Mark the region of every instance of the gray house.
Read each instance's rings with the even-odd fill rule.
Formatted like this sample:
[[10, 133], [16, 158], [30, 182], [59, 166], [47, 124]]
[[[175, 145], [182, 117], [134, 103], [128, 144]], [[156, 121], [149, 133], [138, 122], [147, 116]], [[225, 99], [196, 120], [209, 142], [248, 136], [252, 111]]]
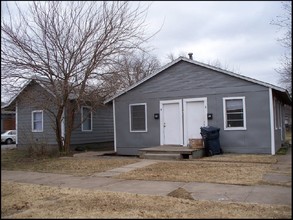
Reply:
[[190, 139], [201, 138], [200, 126], [212, 126], [220, 128], [220, 141], [223, 151], [227, 153], [249, 153], [274, 154], [280, 147], [285, 138], [284, 105], [291, 105], [291, 100], [286, 90], [282, 88], [250, 78], [227, 71], [183, 57], [179, 57], [156, 72], [122, 92], [106, 100], [105, 103], [113, 103], [114, 121], [114, 145], [117, 153], [123, 155], [139, 155], [138, 149], [163, 145], [179, 145], [186, 148]]
[[[19, 148], [39, 145], [40, 146], [47, 146], [53, 149], [58, 146], [57, 143], [52, 113], [56, 113], [53, 104], [55, 96], [48, 89], [46, 83], [32, 78], [25, 84], [17, 95], [15, 95], [5, 107], [6, 110], [15, 110], [16, 116], [16, 126], [17, 134], [16, 143]], [[71, 141], [72, 148], [79, 146], [87, 146], [91, 147], [96, 146], [104, 148], [105, 147], [113, 147], [114, 136], [113, 131], [113, 114], [111, 105], [102, 105], [93, 112], [91, 106], [86, 105], [80, 106], [80, 111], [76, 113], [75, 120], [77, 128], [72, 132]], [[64, 110], [64, 118], [61, 129], [63, 137], [65, 135], [68, 119], [68, 113], [69, 109]], [[72, 98], [71, 102], [74, 102], [74, 98]]]

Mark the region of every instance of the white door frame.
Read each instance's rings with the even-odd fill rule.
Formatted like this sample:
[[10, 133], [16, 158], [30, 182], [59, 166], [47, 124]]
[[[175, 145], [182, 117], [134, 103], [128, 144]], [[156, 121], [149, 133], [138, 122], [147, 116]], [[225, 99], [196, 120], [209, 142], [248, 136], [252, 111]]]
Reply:
[[164, 112], [163, 114], [164, 109], [163, 105], [166, 104], [179, 104], [179, 111], [180, 115], [179, 116], [179, 120], [180, 140], [180, 145], [183, 145], [183, 136], [182, 119], [182, 99], [176, 99], [178, 100], [174, 100], [160, 101], [160, 116], [161, 114], [160, 121], [160, 145], [164, 145], [164, 126], [163, 119]]
[[205, 114], [204, 122], [204, 126], [208, 126], [207, 109], [207, 98], [205, 97], [201, 98], [195, 98], [183, 99], [183, 108], [184, 112], [183, 113], [184, 123], [184, 145], [186, 148], [188, 144], [187, 137], [187, 132], [186, 133], [185, 131], [187, 131], [187, 119], [185, 112], [187, 108], [187, 103], [190, 102], [204, 102], [204, 116]]

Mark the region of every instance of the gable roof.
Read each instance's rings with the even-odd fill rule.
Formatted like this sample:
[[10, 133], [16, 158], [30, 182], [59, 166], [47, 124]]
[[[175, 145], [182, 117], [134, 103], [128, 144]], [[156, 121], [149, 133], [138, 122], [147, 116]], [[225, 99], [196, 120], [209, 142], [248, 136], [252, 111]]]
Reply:
[[[39, 85], [46, 91], [54, 97], [56, 97], [56, 94], [49, 88], [52, 88], [52, 85], [49, 79], [47, 78], [42, 77], [34, 75], [24, 83], [20, 90], [10, 99], [10, 101], [2, 106], [1, 105], [1, 109], [6, 109], [11, 108], [13, 103], [15, 102], [17, 97], [21, 94], [30, 83], [35, 82]], [[77, 98], [76, 94], [75, 94], [72, 92], [71, 91], [68, 98], [71, 100], [73, 100]], [[57, 91], [55, 92], [60, 92], [58, 90], [61, 85], [60, 85], [57, 80]], [[90, 89], [94, 89], [95, 88], [87, 87]]]
[[135, 88], [146, 81], [157, 75], [161, 72], [181, 61], [183, 61], [196, 65], [210, 69], [220, 72], [227, 75], [241, 79], [260, 85], [270, 88], [282, 93], [286, 93], [287, 96], [290, 101], [291, 102], [288, 91], [285, 89], [268, 83], [264, 82], [245, 76], [229, 71], [218, 68], [217, 67], [206, 64], [180, 56], [180, 57], [173, 61], [167, 64], [152, 74], [144, 78], [140, 81], [131, 86], [124, 90], [105, 100], [104, 104], [106, 104], [109, 102], [131, 90]]
[[18, 92], [18, 93], [15, 94], [9, 101], [9, 102], [2, 106], [1, 105], [1, 109], [7, 108], [11, 106], [15, 101], [16, 99], [24, 90], [30, 83], [34, 81], [40, 85], [42, 87], [48, 92], [54, 96], [54, 95], [45, 85], [46, 82], [49, 82], [48, 79], [42, 78], [44, 77], [33, 76], [28, 80], [26, 81]]

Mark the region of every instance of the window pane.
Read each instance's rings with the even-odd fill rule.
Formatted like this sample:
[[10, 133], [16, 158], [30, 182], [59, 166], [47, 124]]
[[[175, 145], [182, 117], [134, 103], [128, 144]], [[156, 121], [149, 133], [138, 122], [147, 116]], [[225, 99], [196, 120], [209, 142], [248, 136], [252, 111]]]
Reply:
[[42, 131], [43, 127], [42, 129], [42, 114], [44, 113], [40, 112], [33, 112], [33, 130], [36, 131]]
[[42, 119], [42, 113], [40, 112], [35, 112], [34, 115], [34, 121], [41, 121]]
[[234, 100], [226, 100], [226, 108], [227, 112], [243, 112], [243, 104], [241, 99], [237, 100], [236, 99]]
[[240, 121], [229, 121], [228, 119], [227, 123], [227, 127], [243, 127], [244, 126], [243, 121], [244, 120]]
[[230, 114], [232, 113], [227, 113], [227, 120], [233, 120], [237, 119], [235, 120], [239, 119], [237, 120], [241, 119], [242, 121], [243, 117], [243, 113], [238, 113]]
[[146, 130], [145, 117], [145, 105], [138, 105], [134, 106], [131, 106], [131, 130], [134, 131], [142, 131]]
[[244, 125], [243, 106], [243, 100], [241, 99], [233, 99], [229, 100], [226, 100], [225, 105], [226, 103], [226, 127], [243, 127]]
[[83, 120], [83, 124], [82, 126], [83, 130], [92, 130], [91, 113], [92, 115], [91, 109], [89, 108], [83, 107], [83, 114], [82, 118]]

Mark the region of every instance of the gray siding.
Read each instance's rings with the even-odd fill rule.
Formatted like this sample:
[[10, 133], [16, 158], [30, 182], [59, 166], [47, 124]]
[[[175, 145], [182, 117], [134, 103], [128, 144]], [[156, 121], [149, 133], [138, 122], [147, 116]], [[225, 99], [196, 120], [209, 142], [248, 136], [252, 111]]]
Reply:
[[[116, 113], [116, 140], [117, 152], [121, 154], [137, 155], [140, 148], [160, 145], [160, 121], [153, 118], [154, 113], [160, 113], [159, 101], [166, 100], [207, 97], [208, 113], [213, 113], [213, 119], [208, 121], [209, 125], [215, 126], [220, 128], [220, 138], [221, 146], [225, 152], [238, 153], [271, 153], [271, 148], [269, 110], [269, 89], [263, 86], [259, 85], [212, 70], [182, 61], [165, 70], [137, 87], [115, 99]], [[242, 131], [228, 131], [224, 130], [223, 108], [223, 97], [233, 97], [244, 96], [246, 103], [246, 116], [247, 130]], [[130, 132], [129, 123], [129, 104], [134, 104], [137, 103], [147, 103], [147, 120], [148, 132], [134, 133]]]
[[[50, 100], [52, 96], [38, 84], [35, 83], [28, 86], [17, 98], [17, 112], [18, 116], [17, 119], [18, 147], [23, 147], [39, 145], [45, 145], [53, 148], [57, 147], [55, 130], [53, 128], [54, 122], [47, 111], [43, 110], [43, 132], [32, 132], [32, 110], [41, 110], [45, 107], [47, 109], [49, 108], [54, 111]], [[82, 132], [80, 127], [73, 131], [71, 138], [71, 145], [80, 144], [97, 143], [110, 142], [114, 142], [113, 125], [113, 110], [111, 104], [106, 106], [102, 106], [93, 113], [93, 132]], [[76, 115], [76, 121], [80, 122], [80, 111]]]
[[32, 111], [37, 110], [43, 110], [43, 106], [45, 102], [47, 106], [50, 105], [50, 96], [41, 86], [37, 84], [33, 84], [28, 86], [26, 90], [22, 92], [22, 94], [18, 97], [17, 102], [17, 115], [18, 113], [17, 122], [17, 128], [18, 142], [17, 147], [24, 147], [38, 145], [56, 145], [55, 133], [52, 127], [51, 119], [47, 111], [43, 111], [43, 132], [32, 132]]
[[[92, 131], [82, 131], [81, 125], [73, 131], [71, 139], [71, 144], [87, 144], [92, 143], [109, 142], [113, 142], [114, 140], [113, 119], [113, 110], [112, 105], [105, 105], [107, 106], [102, 106], [97, 109], [93, 114], [92, 123]], [[81, 112], [79, 111], [76, 115], [76, 122], [79, 123], [81, 122]]]

